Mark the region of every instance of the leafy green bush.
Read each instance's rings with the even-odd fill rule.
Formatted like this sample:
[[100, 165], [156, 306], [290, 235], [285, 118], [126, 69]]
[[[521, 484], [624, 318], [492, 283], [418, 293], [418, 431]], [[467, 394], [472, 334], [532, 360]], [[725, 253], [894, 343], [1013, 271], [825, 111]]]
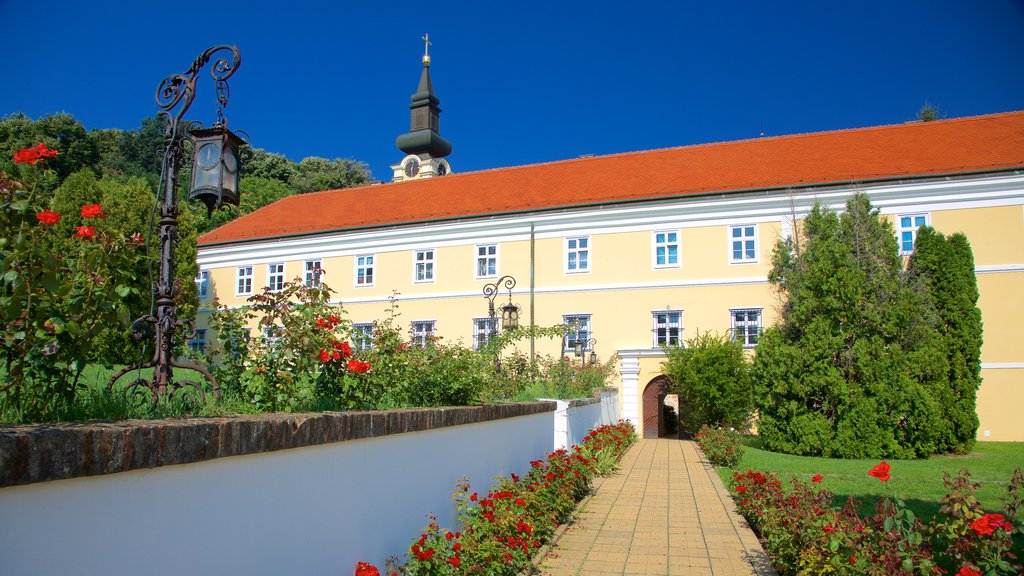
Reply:
[[[770, 279], [784, 296], [780, 324], [764, 331], [760, 338], [752, 372], [756, 390], [759, 433], [766, 449], [795, 454], [845, 458], [922, 457], [936, 452], [969, 449], [978, 425], [974, 410], [980, 343], [980, 323], [976, 321], [976, 287], [965, 279], [970, 275], [970, 247], [958, 239], [950, 260], [957, 273], [946, 276], [934, 270], [945, 265], [945, 249], [932, 247], [934, 238], [926, 229], [918, 263], [905, 271], [891, 223], [872, 208], [865, 194], [851, 197], [842, 216], [815, 205], [798, 234], [776, 246]], [[941, 287], [964, 282], [960, 289]]]
[[662, 370], [672, 383], [672, 391], [679, 394], [681, 424], [688, 433], [693, 434], [704, 425], [732, 427], [741, 430], [748, 429], [753, 404], [749, 366], [741, 343], [729, 339], [725, 336], [705, 332], [687, 341], [685, 347], [665, 347], [667, 358], [662, 364]]

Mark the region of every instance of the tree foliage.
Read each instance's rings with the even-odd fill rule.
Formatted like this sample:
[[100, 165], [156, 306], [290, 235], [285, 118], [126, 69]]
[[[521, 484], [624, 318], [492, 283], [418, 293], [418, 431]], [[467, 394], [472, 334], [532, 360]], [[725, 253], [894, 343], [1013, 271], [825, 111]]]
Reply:
[[[937, 331], [941, 319], [926, 275], [905, 272], [891, 223], [873, 210], [865, 194], [851, 198], [841, 216], [816, 205], [804, 222], [802, 233], [776, 246], [770, 279], [783, 295], [780, 324], [763, 332], [754, 365], [757, 406], [760, 413], [759, 431], [767, 448], [788, 453], [854, 458], [881, 457], [922, 457], [940, 450], [962, 449], [964, 440], [957, 440], [943, 421], [950, 371], [944, 341]], [[966, 422], [958, 428], [962, 432], [971, 426]]]
[[744, 431], [749, 427], [753, 401], [748, 362], [741, 343], [730, 339], [726, 336], [705, 332], [687, 341], [685, 347], [665, 347], [667, 357], [662, 366], [663, 372], [671, 381], [672, 391], [680, 396], [680, 420], [684, 429], [691, 434], [696, 434], [703, 425], [729, 427]]
[[946, 385], [939, 390], [938, 404], [941, 411], [941, 422], [944, 428], [940, 450], [945, 451], [969, 452], [974, 443], [979, 422], [976, 411], [976, 393], [980, 385], [980, 351], [982, 343], [982, 323], [980, 309], [976, 306], [979, 296], [972, 252], [968, 239], [961, 233], [945, 236], [929, 227], [922, 227], [918, 232], [914, 250], [908, 265], [908, 273], [911, 278], [923, 280], [927, 284], [937, 316], [937, 331], [940, 336], [945, 355]]

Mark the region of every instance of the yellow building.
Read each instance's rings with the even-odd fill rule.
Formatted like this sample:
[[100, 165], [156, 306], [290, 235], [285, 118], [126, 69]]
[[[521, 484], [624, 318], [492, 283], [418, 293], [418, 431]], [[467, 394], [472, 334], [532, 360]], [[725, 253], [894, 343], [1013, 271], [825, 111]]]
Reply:
[[[413, 97], [411, 130], [397, 140], [406, 157], [396, 165], [394, 183], [291, 196], [200, 237], [201, 294], [230, 306], [241, 305], [252, 294], [296, 277], [311, 279], [319, 268], [324, 282], [336, 290], [358, 331], [384, 316], [392, 292], [399, 291], [402, 317], [413, 340], [432, 334], [468, 344], [487, 338], [488, 322], [483, 287], [508, 274], [518, 280], [511, 296], [522, 308], [521, 323], [548, 326], [567, 322], [580, 325], [563, 352], [557, 342], [537, 341], [537, 354], [570, 354], [574, 339], [590, 343], [601, 358], [617, 355], [622, 416], [657, 427], [661, 345], [690, 337], [698, 331], [731, 331], [753, 348], [761, 328], [775, 323], [778, 298], [767, 279], [773, 247], [818, 200], [838, 212], [852, 194], [866, 193], [875, 207], [893, 219], [903, 249], [912, 250], [917, 227], [925, 223], [944, 233], [964, 232], [973, 246], [985, 332], [982, 354], [983, 385], [978, 393], [979, 439], [1024, 441], [1024, 423], [1014, 415], [1024, 403], [1024, 348], [1017, 329], [1024, 324], [1022, 307], [1014, 303], [1024, 288], [1024, 112], [680, 147], [453, 175], [445, 159], [452, 145], [439, 136], [438, 109], [426, 57], [419, 89]], [[200, 328], [209, 310], [199, 313]]]

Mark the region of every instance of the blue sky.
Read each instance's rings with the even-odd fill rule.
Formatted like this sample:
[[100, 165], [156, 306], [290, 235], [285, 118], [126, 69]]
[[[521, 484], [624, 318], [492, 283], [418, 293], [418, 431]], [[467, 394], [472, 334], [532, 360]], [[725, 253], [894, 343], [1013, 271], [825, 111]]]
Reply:
[[[231, 3], [69, 2], [28, 3], [0, 0], [0, 79], [0, 116], [21, 111], [34, 118], [61, 110], [73, 114], [89, 128], [133, 128], [157, 110], [152, 96], [161, 78], [185, 70], [204, 49], [218, 43], [238, 43], [244, 62], [231, 81], [230, 126], [250, 133], [254, 145], [299, 160], [307, 156], [354, 158], [368, 163], [376, 179], [389, 180], [389, 165], [402, 159], [393, 139], [408, 128], [408, 102], [418, 82], [423, 33], [431, 34], [432, 77], [442, 108], [441, 133], [455, 145], [450, 161], [454, 171], [469, 171], [611, 153], [757, 137], [762, 129], [770, 136], [910, 121], [927, 100], [949, 118], [1024, 109], [1024, 0], [964, 0], [829, 2], [699, 1], [388, 2], [245, 2]], [[214, 121], [214, 83], [205, 75], [188, 119]]]

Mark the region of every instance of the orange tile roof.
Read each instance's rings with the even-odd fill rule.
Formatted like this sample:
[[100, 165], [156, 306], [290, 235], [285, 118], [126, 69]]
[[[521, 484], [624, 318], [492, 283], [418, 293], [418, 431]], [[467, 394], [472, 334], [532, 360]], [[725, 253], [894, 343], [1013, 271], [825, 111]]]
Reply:
[[290, 196], [200, 236], [198, 244], [203, 245], [441, 219], [634, 200], [667, 198], [692, 194], [824, 184], [898, 177], [951, 174], [1024, 167], [1024, 111], [993, 115], [688, 146], [481, 171], [393, 184], [384, 184]]

